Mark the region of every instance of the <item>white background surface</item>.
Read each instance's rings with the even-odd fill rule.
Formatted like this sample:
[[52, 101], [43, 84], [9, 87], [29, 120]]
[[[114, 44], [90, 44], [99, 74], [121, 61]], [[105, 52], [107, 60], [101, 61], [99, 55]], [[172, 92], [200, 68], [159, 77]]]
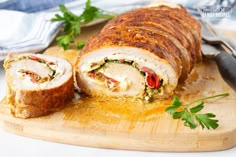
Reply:
[[[94, 148], [75, 146], [64, 144], [50, 142], [18, 136], [13, 134], [8, 133], [0, 128], [0, 157], [53, 157], [51, 156], [60, 157], [90, 157], [88, 156], [95, 157], [124, 157], [128, 156], [137, 157], [152, 157], [156, 156], [161, 157], [204, 157], [232, 157], [236, 156], [236, 146], [235, 148], [223, 151], [213, 152], [189, 153], [177, 153], [157, 152], [153, 152], [131, 151], [120, 150], [104, 149]], [[0, 62], [0, 100], [4, 97], [6, 93], [6, 84], [4, 78], [4, 71], [2, 66], [2, 62]], [[234, 125], [236, 123], [231, 123]]]

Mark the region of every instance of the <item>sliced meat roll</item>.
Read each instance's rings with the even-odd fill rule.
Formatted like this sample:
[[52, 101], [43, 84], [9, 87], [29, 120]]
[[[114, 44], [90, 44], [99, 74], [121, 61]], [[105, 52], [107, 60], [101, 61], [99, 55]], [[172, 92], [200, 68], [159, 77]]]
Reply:
[[167, 97], [172, 94], [178, 83], [178, 82], [186, 80], [188, 75], [196, 63], [201, 60], [200, 44], [201, 42], [200, 26], [199, 22], [195, 19], [182, 6], [176, 5], [174, 6], [162, 5], [151, 7], [138, 9], [119, 16], [110, 21], [102, 30], [102, 31], [90, 39], [79, 55], [76, 67], [76, 76], [77, 82], [80, 88], [90, 95], [97, 96], [105, 96], [118, 97], [122, 96], [143, 98], [149, 100], [152, 98], [160, 98]]
[[23, 118], [36, 117], [47, 114], [53, 111], [55, 111], [64, 106], [71, 101], [74, 95], [74, 88], [72, 72], [72, 65], [64, 59], [38, 54], [24, 54], [20, 55], [9, 55], [7, 59], [5, 60], [4, 65], [6, 72], [6, 80], [8, 88], [7, 93], [7, 104], [9, 105], [11, 113], [17, 117]]

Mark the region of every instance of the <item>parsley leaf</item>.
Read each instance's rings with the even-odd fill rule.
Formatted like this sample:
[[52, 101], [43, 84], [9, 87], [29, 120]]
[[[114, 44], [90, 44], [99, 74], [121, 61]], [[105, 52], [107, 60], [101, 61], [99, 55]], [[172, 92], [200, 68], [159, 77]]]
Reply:
[[177, 96], [174, 96], [174, 98], [171, 104], [171, 106], [166, 109], [166, 112], [172, 114], [179, 108], [182, 104]]
[[195, 121], [194, 120], [194, 116], [190, 113], [192, 112], [190, 112], [185, 108], [181, 118], [184, 122], [184, 125], [191, 128], [192, 129], [196, 128], [197, 127]]
[[63, 47], [65, 50], [69, 48], [69, 44], [74, 41], [72, 36], [70, 35], [62, 35], [58, 37], [57, 36], [56, 41], [57, 41], [59, 46]]
[[192, 113], [196, 113], [200, 111], [204, 108], [204, 102], [202, 101], [201, 103], [194, 107], [190, 108], [190, 112]]
[[196, 115], [196, 120], [198, 121], [202, 128], [204, 128], [205, 125], [207, 128], [208, 129], [212, 128], [215, 129], [218, 127], [218, 120], [212, 119], [213, 118], [217, 117], [215, 116], [217, 115], [210, 113], [206, 113], [208, 114], [196, 114], [195, 117]]
[[104, 18], [110, 19], [114, 17], [116, 15], [112, 14], [107, 14], [106, 11], [103, 10], [98, 8], [91, 5], [91, 1], [89, 0], [87, 0], [86, 3], [84, 11], [80, 16], [81, 23], [87, 23], [97, 19]]
[[74, 43], [74, 39], [76, 35], [80, 34], [81, 30], [81, 28], [80, 30], [81, 25], [88, 23], [94, 20], [103, 18], [110, 19], [116, 16], [115, 14], [110, 14], [103, 10], [91, 5], [91, 0], [87, 0], [85, 6], [83, 13], [79, 16], [76, 15], [70, 11], [63, 5], [59, 5], [59, 7], [63, 15], [55, 14], [55, 17], [50, 20], [53, 22], [61, 22], [64, 24], [64, 28], [61, 32], [61, 35], [56, 38], [56, 40], [59, 46], [63, 47], [65, 50], [69, 48], [70, 43]]
[[[183, 104], [177, 96], [174, 96], [174, 98], [170, 106], [166, 108], [166, 110], [165, 111], [170, 114], [171, 114], [173, 119], [180, 119], [184, 122], [184, 126], [190, 127], [192, 129], [196, 128], [199, 123], [203, 130], [206, 126], [207, 129], [215, 129], [219, 126], [218, 121], [219, 120], [214, 119], [212, 119], [216, 117], [216, 115], [212, 113], [198, 114], [196, 114], [204, 108], [204, 100], [210, 99], [218, 97], [225, 97], [229, 95], [228, 93], [223, 93], [225, 94], [220, 94], [203, 98], [195, 100], [185, 105]], [[199, 102], [201, 102], [195, 106], [190, 108], [190, 106]], [[178, 113], [177, 111], [178, 109]]]
[[86, 43], [81, 41], [79, 43], [78, 41], [77, 48], [77, 49], [81, 50], [85, 45]]
[[174, 119], [178, 119], [183, 116], [184, 112], [182, 111], [180, 112], [175, 112], [172, 114], [173, 118]]

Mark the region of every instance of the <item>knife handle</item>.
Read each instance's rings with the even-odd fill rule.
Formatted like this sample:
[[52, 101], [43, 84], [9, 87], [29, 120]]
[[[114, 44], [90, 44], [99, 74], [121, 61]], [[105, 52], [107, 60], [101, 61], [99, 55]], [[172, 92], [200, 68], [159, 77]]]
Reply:
[[218, 67], [218, 69], [221, 75], [225, 82], [233, 88], [236, 93], [236, 60], [233, 56], [226, 52], [219, 52], [221, 53], [217, 54], [215, 59]]

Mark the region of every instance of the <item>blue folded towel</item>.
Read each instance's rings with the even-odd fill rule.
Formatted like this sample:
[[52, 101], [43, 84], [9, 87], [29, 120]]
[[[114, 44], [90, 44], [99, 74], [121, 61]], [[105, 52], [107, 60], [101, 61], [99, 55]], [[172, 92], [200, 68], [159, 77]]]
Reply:
[[15, 10], [25, 12], [31, 13], [32, 12], [37, 12], [43, 10], [52, 8], [58, 6], [60, 4], [69, 3], [67, 2], [76, 1], [74, 0], [8, 0], [1, 3], [0, 4], [0, 9]]

